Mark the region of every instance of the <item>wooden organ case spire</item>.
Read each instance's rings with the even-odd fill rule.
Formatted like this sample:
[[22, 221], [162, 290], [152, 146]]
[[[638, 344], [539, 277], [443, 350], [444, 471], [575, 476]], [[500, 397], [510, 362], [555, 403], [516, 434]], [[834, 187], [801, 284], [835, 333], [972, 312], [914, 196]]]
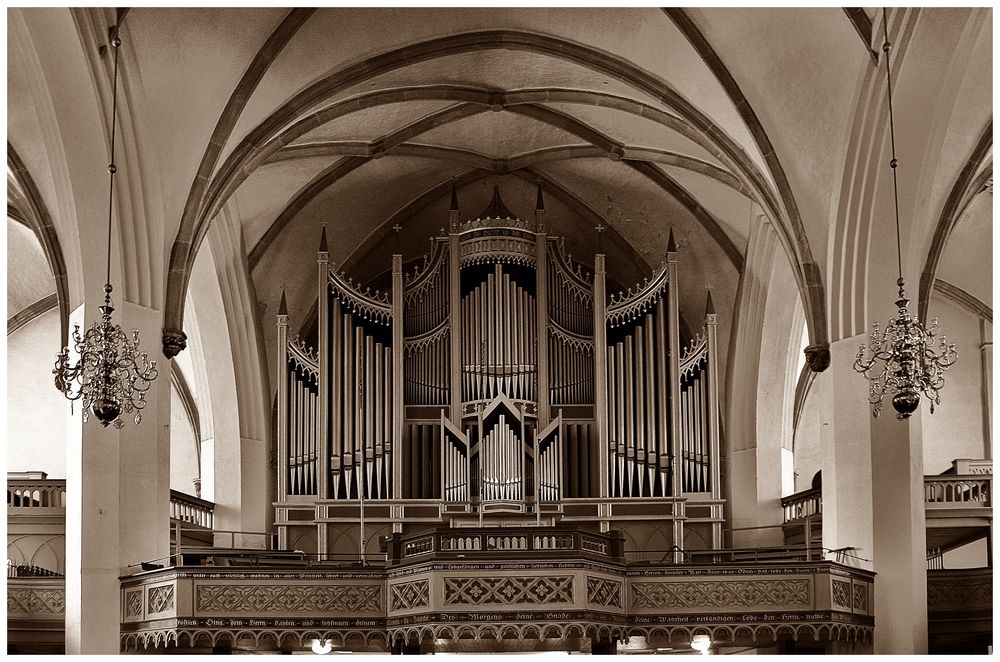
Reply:
[[319, 254], [318, 351], [287, 335], [289, 320], [283, 297], [278, 319], [279, 358], [276, 528], [281, 546], [336, 556], [358, 549], [357, 531], [366, 532], [364, 549], [375, 552], [378, 537], [419, 527], [574, 523], [603, 530], [668, 524], [661, 548], [721, 546], [722, 505], [719, 476], [719, 392], [714, 309], [709, 298], [705, 329], [682, 348], [678, 330], [677, 253], [671, 232], [666, 258], [652, 278], [624, 292], [608, 295], [604, 253], [596, 254], [593, 275], [585, 273], [564, 251], [562, 239], [548, 235], [541, 187], [531, 223], [507, 211], [495, 186], [491, 203], [476, 219], [462, 222], [453, 186], [447, 231], [434, 238], [422, 265], [404, 273], [402, 255], [392, 256], [390, 291], [382, 293], [354, 281], [329, 261], [324, 228]]

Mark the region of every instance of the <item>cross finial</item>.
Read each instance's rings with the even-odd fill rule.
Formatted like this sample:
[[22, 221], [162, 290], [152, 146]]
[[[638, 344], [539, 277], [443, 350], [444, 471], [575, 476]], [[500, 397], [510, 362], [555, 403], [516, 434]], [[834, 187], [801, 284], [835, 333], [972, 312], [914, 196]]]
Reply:
[[403, 229], [401, 225], [398, 224], [400, 223], [396, 223], [391, 229], [398, 233]]
[[599, 223], [594, 229], [599, 233], [603, 233], [607, 228], [602, 224], [604, 223]]

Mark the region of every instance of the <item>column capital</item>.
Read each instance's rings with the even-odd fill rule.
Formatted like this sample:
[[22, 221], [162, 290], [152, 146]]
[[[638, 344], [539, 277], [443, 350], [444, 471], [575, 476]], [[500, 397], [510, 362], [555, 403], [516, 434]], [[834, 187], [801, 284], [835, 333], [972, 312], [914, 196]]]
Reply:
[[171, 359], [175, 357], [186, 348], [187, 342], [187, 337], [185, 332], [181, 330], [164, 328], [162, 332], [162, 338], [163, 354], [167, 359]]

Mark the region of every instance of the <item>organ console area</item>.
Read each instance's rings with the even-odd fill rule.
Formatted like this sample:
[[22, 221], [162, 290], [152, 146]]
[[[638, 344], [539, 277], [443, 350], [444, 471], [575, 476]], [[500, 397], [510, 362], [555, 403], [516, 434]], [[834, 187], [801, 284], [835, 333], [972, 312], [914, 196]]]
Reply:
[[277, 474], [276, 526], [281, 546], [332, 558], [358, 556], [361, 538], [366, 553], [376, 554], [383, 536], [449, 527], [558, 526], [621, 532], [631, 559], [660, 558], [683, 549], [720, 548], [723, 516], [719, 472], [719, 387], [715, 314], [709, 297], [704, 326], [689, 339], [680, 338], [678, 309], [679, 257], [671, 235], [667, 253], [651, 278], [631, 289], [610, 293], [607, 257], [599, 252], [589, 264], [577, 264], [565, 253], [563, 239], [548, 234], [541, 188], [531, 221], [508, 212], [495, 188], [492, 204], [474, 219], [462, 220], [454, 190], [448, 223], [419, 266], [403, 268], [402, 255], [392, 257], [390, 285], [378, 292], [330, 263], [324, 231], [318, 254], [316, 347], [289, 336], [289, 317], [283, 297], [278, 317]]

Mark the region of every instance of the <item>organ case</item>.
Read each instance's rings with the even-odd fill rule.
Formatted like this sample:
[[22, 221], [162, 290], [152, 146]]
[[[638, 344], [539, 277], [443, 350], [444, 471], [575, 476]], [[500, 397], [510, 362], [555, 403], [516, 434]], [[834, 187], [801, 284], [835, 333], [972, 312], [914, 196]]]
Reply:
[[577, 499], [638, 499], [703, 494], [719, 499], [719, 411], [714, 309], [709, 311], [704, 329], [680, 351], [677, 304], [677, 253], [671, 235], [666, 259], [650, 279], [623, 292], [608, 295], [604, 254], [595, 255], [593, 273], [586, 273], [565, 252], [562, 239], [547, 235], [541, 190], [532, 223], [507, 212], [496, 189], [490, 207], [475, 219], [461, 223], [454, 194], [448, 232], [434, 238], [423, 264], [404, 274], [401, 255], [392, 257], [392, 291], [375, 292], [330, 265], [324, 231], [318, 258], [318, 348], [315, 352], [287, 334], [288, 318], [283, 295], [279, 317], [278, 456], [278, 503], [437, 500], [446, 512], [559, 514], [559, 504]]

